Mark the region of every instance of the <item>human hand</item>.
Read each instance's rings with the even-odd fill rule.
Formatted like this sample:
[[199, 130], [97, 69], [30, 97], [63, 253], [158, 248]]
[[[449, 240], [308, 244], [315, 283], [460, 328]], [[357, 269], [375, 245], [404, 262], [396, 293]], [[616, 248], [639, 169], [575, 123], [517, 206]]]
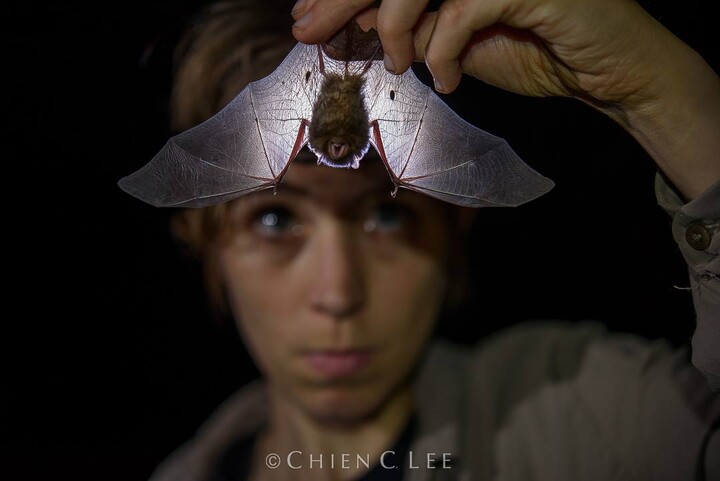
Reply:
[[518, 93], [535, 96], [575, 96], [599, 107], [613, 105], [635, 107], [655, 97], [659, 73], [672, 63], [672, 53], [680, 50], [681, 43], [633, 1], [622, 0], [448, 0], [441, 5], [439, 12], [423, 14], [427, 1], [407, 0], [384, 0], [379, 9], [364, 10], [373, 0], [307, 0], [305, 5], [292, 11], [298, 21], [293, 32], [299, 41], [310, 43], [325, 41], [352, 17], [363, 11], [361, 18], [367, 26], [376, 26], [387, 56], [386, 65], [396, 72], [404, 72], [414, 60], [425, 60], [440, 92], [451, 92], [458, 86], [462, 71], [493, 85]]
[[374, 0], [302, 0], [293, 8], [295, 38], [304, 43], [319, 43], [327, 40], [354, 16], [363, 28], [376, 27], [383, 45], [388, 69], [397, 73], [405, 72], [413, 60], [425, 61], [434, 78], [437, 91], [448, 93], [456, 88], [464, 72], [495, 86], [517, 93], [534, 96], [566, 96], [578, 98], [600, 110], [618, 122], [639, 141], [678, 189], [690, 200], [698, 195], [720, 176], [718, 125], [720, 121], [720, 83], [716, 74], [694, 51], [656, 21], [632, 0], [446, 0], [437, 12], [423, 13], [428, 0], [384, 0], [379, 8], [368, 8]]

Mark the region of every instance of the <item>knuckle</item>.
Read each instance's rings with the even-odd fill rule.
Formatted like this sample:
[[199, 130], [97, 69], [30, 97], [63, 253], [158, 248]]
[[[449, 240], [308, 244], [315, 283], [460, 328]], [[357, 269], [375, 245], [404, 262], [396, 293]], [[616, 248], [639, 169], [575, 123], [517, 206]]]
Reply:
[[401, 40], [406, 34], [406, 32], [402, 31], [397, 23], [391, 19], [387, 18], [387, 16], [378, 16], [377, 21], [377, 29], [378, 33], [383, 40], [396, 41]]
[[440, 53], [435, 49], [429, 48], [425, 53], [425, 61], [431, 71], [435, 74], [439, 74], [442, 70], [446, 69], [450, 61], [448, 58]]
[[458, 25], [464, 23], [464, 20], [467, 20], [467, 13], [466, 2], [463, 0], [447, 0], [441, 4], [438, 10], [439, 17], [445, 22], [454, 25]]

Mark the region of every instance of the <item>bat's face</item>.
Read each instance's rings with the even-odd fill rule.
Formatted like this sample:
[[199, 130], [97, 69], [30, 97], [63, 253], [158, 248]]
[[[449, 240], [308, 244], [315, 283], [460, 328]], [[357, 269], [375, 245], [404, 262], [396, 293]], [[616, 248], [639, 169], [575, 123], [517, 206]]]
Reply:
[[275, 195], [269, 190], [239, 198], [231, 208], [234, 230], [228, 245], [220, 250], [220, 265], [231, 306], [245, 340], [274, 393], [319, 420], [351, 422], [367, 416], [403, 391], [411, 369], [416, 363], [431, 332], [445, 296], [447, 261], [450, 235], [446, 220], [447, 206], [419, 193], [400, 192], [395, 200], [391, 196], [392, 185], [381, 162], [368, 155], [359, 170], [335, 169], [310, 163], [294, 162]]

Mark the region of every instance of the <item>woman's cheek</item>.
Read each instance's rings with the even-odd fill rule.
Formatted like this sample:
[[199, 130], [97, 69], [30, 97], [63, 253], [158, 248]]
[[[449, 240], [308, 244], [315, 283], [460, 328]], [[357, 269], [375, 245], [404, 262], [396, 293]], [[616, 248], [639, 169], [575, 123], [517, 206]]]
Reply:
[[267, 372], [274, 347], [284, 334], [282, 324], [272, 320], [283, 316], [278, 308], [282, 306], [283, 289], [273, 279], [274, 269], [270, 268], [271, 262], [256, 249], [240, 249], [229, 247], [221, 255], [222, 271], [230, 308], [241, 335], [259, 369], [263, 372]]
[[403, 337], [432, 330], [443, 302], [447, 285], [446, 270], [441, 260], [422, 251], [408, 249], [403, 252], [397, 252], [394, 258], [382, 258], [374, 270], [374, 285], [371, 284], [371, 289], [377, 302], [377, 318], [384, 319], [387, 323], [385, 328], [389, 334]]

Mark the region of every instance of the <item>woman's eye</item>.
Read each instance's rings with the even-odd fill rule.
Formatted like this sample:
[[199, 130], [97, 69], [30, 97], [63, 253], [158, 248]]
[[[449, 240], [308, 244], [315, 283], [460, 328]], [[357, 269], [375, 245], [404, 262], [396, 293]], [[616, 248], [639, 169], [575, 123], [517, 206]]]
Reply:
[[393, 232], [402, 229], [408, 221], [409, 213], [405, 207], [399, 204], [393, 203], [381, 204], [375, 207], [366, 221], [364, 227], [366, 232]]
[[260, 234], [270, 237], [277, 237], [285, 235], [291, 235], [296, 233], [299, 227], [298, 221], [296, 217], [289, 209], [282, 207], [271, 207], [260, 210], [256, 213], [253, 220], [253, 226]]

